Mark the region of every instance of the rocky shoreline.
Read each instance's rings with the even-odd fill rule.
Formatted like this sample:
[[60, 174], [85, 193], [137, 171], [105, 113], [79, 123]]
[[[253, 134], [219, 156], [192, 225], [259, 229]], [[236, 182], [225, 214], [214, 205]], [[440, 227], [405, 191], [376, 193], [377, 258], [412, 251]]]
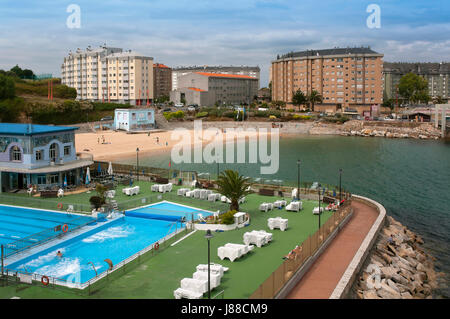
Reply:
[[409, 122], [403, 123], [382, 123], [374, 122], [354, 121], [350, 121], [343, 124], [340, 135], [347, 136], [379, 137], [394, 138], [403, 138], [426, 139], [439, 139], [441, 136], [441, 132], [430, 123], [414, 123]]
[[434, 264], [435, 258], [426, 253], [422, 247], [424, 243], [421, 237], [415, 234], [393, 218], [387, 215], [386, 225], [381, 231], [373, 248], [366, 260], [365, 264], [352, 287], [352, 297], [359, 299], [429, 299], [433, 298], [433, 291], [439, 287], [439, 277], [443, 274], [437, 273], [434, 269]]

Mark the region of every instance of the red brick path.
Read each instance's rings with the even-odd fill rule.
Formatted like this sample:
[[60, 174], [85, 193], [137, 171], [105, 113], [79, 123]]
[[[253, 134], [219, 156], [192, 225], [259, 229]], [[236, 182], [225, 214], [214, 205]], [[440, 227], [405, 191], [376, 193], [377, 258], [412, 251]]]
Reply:
[[328, 299], [334, 290], [373, 224], [378, 216], [378, 211], [374, 208], [366, 205], [360, 202], [353, 201], [352, 206], [354, 209], [354, 214], [345, 226], [338, 234], [322, 254], [315, 262], [297, 285], [292, 290], [287, 297], [287, 299]]

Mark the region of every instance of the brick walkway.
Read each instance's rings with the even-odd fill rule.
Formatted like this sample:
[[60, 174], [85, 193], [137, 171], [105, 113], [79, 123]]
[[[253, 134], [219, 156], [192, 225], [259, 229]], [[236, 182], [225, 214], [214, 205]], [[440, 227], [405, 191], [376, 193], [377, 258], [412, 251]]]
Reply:
[[378, 212], [376, 209], [359, 202], [353, 201], [351, 206], [355, 209], [352, 217], [327, 248], [311, 267], [301, 280], [292, 290], [287, 297], [287, 299], [328, 299], [334, 290], [373, 224], [378, 216]]

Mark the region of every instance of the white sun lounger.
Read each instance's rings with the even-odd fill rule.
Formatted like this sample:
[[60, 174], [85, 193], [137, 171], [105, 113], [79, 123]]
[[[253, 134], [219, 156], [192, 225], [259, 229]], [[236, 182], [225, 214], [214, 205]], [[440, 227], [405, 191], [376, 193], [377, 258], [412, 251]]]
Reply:
[[181, 288], [179, 288], [174, 291], [174, 295], [175, 299], [180, 299], [184, 298], [189, 299], [199, 299], [203, 297], [203, 294], [201, 293], [197, 293], [197, 292]]
[[284, 200], [278, 200], [274, 202], [273, 205], [274, 208], [278, 208], [286, 206], [287, 202]]
[[254, 247], [253, 245], [241, 244], [228, 243], [224, 245], [226, 246], [224, 247], [229, 247], [239, 249], [240, 253], [243, 255], [244, 255], [251, 251]]
[[[313, 214], [318, 215], [319, 213], [319, 207], [314, 207], [313, 212]], [[323, 213], [324, 209], [324, 207], [320, 207], [320, 212]]]
[[294, 199], [298, 198], [298, 193], [297, 188], [294, 188], [291, 193], [291, 198]]
[[203, 200], [206, 200], [207, 198], [207, 196], [208, 194], [206, 189], [201, 189], [199, 194], [199, 198]]
[[253, 246], [242, 245], [238, 244], [227, 244], [224, 246], [218, 247], [218, 255], [221, 260], [225, 258], [227, 258], [232, 262], [238, 258], [239, 258], [247, 253], [254, 248], [253, 247]]
[[[218, 287], [220, 285], [221, 277], [220, 273], [212, 273], [212, 271], [210, 275], [211, 289]], [[196, 271], [193, 275], [193, 279], [204, 280], [208, 281], [208, 272], [200, 271]]]
[[[218, 264], [211, 263], [210, 266], [210, 270], [211, 274], [219, 274], [221, 278], [223, 276], [224, 272], [228, 271], [230, 269], [227, 267], [223, 267], [222, 265]], [[196, 268], [197, 271], [201, 271], [207, 273], [208, 271], [208, 265], [206, 264], [199, 264]]]
[[194, 189], [194, 198], [195, 198], [199, 199], [200, 197], [200, 195], [201, 189]]
[[151, 187], [151, 191], [154, 192], [158, 192], [159, 190], [159, 188], [160, 184], [153, 184]]
[[260, 231], [254, 230], [249, 233], [253, 234], [257, 234], [265, 236], [266, 240], [267, 243], [271, 241], [272, 241], [273, 236], [272, 233], [269, 233], [263, 230], [258, 230]]
[[269, 203], [262, 203], [261, 205], [260, 203], [259, 210], [262, 211], [266, 212], [268, 211], [272, 209], [273, 209], [273, 204]]
[[185, 193], [186, 198], [187, 197], [194, 197], [194, 191], [192, 190], [188, 191]]
[[212, 201], [214, 202], [218, 200], [220, 200], [221, 195], [216, 193], [212, 193], [208, 195], [208, 201]]
[[63, 189], [59, 189], [57, 193], [57, 197], [59, 198], [64, 196], [64, 190]]
[[185, 196], [186, 192], [187, 192], [191, 189], [185, 188], [181, 188], [177, 190], [177, 195], [181, 196]]
[[293, 201], [288, 205], [286, 206], [286, 210], [289, 211], [293, 211], [297, 212], [301, 210], [302, 208], [302, 202], [300, 201]]
[[282, 231], [285, 231], [288, 227], [288, 219], [284, 219], [280, 217], [275, 217], [277, 218], [269, 218], [268, 221], [268, 225], [269, 229], [274, 230], [272, 229], [278, 228]]
[[199, 293], [204, 293], [208, 291], [207, 280], [202, 280], [190, 278], [184, 278], [181, 280], [181, 284], [180, 288], [192, 291]]
[[265, 235], [248, 232], [245, 232], [243, 236], [243, 240], [244, 244], [248, 245], [253, 244], [257, 246], [259, 248], [266, 244], [267, 243], [267, 239]]

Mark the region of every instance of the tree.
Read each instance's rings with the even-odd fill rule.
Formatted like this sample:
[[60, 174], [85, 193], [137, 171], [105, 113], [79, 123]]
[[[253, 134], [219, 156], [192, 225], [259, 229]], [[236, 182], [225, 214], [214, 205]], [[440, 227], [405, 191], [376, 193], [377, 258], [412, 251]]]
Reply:
[[23, 70], [17, 65], [15, 66], [14, 67], [10, 69], [10, 71], [16, 74], [19, 78], [23, 77]]
[[393, 99], [386, 99], [388, 100], [384, 100], [382, 104], [383, 107], [387, 107], [391, 109], [392, 111], [394, 107], [394, 103]]
[[399, 93], [404, 99], [410, 103], [425, 102], [429, 102], [430, 98], [428, 94], [428, 84], [427, 80], [416, 74], [412, 73], [408, 73], [400, 79], [398, 87]]
[[15, 84], [13, 80], [9, 77], [5, 75], [1, 74], [0, 75], [0, 100], [5, 99], [9, 99], [14, 98], [15, 94]]
[[293, 92], [292, 103], [295, 107], [296, 106], [304, 105], [308, 100], [304, 93], [299, 89], [295, 92]]
[[307, 98], [308, 102], [311, 103], [311, 111], [314, 112], [314, 107], [315, 103], [322, 103], [323, 99], [321, 95], [318, 91], [314, 90], [313, 89]]
[[231, 202], [230, 206], [230, 210], [234, 210], [239, 211], [239, 200], [243, 197], [251, 193], [249, 179], [242, 176], [236, 171], [230, 170], [226, 170], [220, 174], [216, 182], [218, 186], [218, 190], [220, 194], [227, 197]]

